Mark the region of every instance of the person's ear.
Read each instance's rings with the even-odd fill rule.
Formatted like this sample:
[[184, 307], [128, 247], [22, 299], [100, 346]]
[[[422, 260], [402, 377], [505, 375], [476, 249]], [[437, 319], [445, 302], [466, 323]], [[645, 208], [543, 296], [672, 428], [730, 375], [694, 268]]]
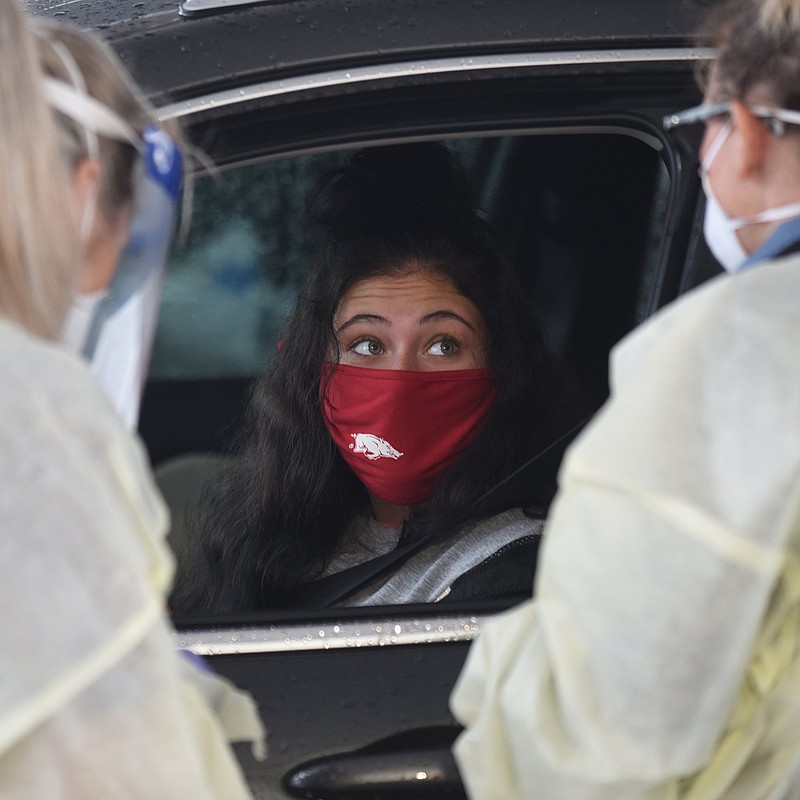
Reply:
[[752, 179], [761, 173], [764, 163], [768, 142], [769, 133], [761, 120], [750, 112], [748, 108], [739, 100], [734, 100], [731, 104], [731, 114], [735, 130], [738, 134], [738, 145], [736, 166], [737, 176], [742, 179]]
[[99, 191], [101, 172], [101, 164], [97, 158], [82, 158], [73, 171], [73, 191], [74, 217], [76, 221], [76, 228], [80, 231], [83, 225], [83, 221], [88, 213], [94, 215], [97, 198]]

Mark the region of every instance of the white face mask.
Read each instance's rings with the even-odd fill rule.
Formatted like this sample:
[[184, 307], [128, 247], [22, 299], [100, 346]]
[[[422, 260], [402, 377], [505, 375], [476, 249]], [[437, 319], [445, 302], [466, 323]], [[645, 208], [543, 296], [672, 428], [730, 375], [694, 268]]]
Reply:
[[734, 273], [740, 269], [747, 259], [748, 254], [743, 247], [736, 233], [736, 228], [731, 224], [736, 222], [727, 216], [714, 195], [709, 182], [704, 174], [703, 179], [703, 187], [706, 197], [706, 204], [704, 220], [704, 236], [709, 248], [716, 259], [727, 272]]
[[704, 221], [704, 236], [709, 248], [716, 259], [727, 272], [734, 273], [741, 269], [749, 256], [741, 243], [736, 231], [752, 224], [785, 220], [800, 215], [800, 203], [793, 203], [770, 208], [751, 216], [735, 218], [729, 217], [719, 203], [712, 189], [708, 175], [708, 171], [714, 159], [730, 135], [733, 129], [733, 122], [729, 120], [711, 145], [701, 165], [700, 172], [703, 190], [706, 196], [706, 205]]

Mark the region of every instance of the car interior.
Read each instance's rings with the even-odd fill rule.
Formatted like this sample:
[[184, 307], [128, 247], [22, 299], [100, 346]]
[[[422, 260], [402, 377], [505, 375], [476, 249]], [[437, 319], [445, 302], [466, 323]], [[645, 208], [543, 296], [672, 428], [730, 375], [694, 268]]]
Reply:
[[[281, 337], [282, 324], [310, 266], [303, 228], [303, 208], [306, 194], [320, 174], [347, 157], [351, 149], [334, 149], [249, 161], [196, 178], [191, 235], [169, 264], [149, 377], [143, 401], [140, 426], [158, 482], [170, 506], [173, 524], [169, 540], [179, 557], [188, 532], [184, 516], [204, 482], [222, 462], [237, 431], [252, 381], [271, 359]], [[475, 188], [482, 211], [495, 226], [526, 297], [542, 323], [552, 349], [574, 376], [585, 408], [593, 412], [606, 398], [609, 349], [629, 330], [649, 314], [658, 274], [671, 177], [658, 139], [633, 128], [575, 127], [567, 131], [542, 128], [527, 133], [451, 138], [443, 142], [457, 154]]]

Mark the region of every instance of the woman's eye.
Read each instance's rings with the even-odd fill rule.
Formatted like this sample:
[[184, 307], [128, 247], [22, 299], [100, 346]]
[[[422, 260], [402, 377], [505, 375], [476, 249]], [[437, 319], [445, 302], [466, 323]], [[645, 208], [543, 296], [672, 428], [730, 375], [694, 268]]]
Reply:
[[437, 356], [453, 356], [458, 352], [459, 348], [456, 342], [450, 339], [444, 339], [434, 343], [429, 349], [427, 353]]
[[383, 348], [379, 341], [373, 340], [363, 340], [353, 345], [350, 349], [358, 355], [367, 356], [375, 356], [383, 353]]

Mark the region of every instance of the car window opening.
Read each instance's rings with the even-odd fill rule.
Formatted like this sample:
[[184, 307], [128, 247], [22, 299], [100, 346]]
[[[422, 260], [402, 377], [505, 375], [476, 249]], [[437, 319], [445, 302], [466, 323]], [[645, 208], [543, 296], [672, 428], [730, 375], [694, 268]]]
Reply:
[[[193, 227], [186, 248], [175, 255], [169, 269], [140, 428], [173, 514], [172, 543], [180, 551], [184, 512], [206, 477], [226, 462], [225, 452], [237, 426], [249, 385], [276, 354], [287, 315], [312, 261], [303, 226], [303, 206], [308, 189], [320, 173], [344, 162], [351, 152], [344, 150], [252, 163], [197, 182]], [[572, 135], [561, 133], [550, 135], [511, 135], [446, 140], [445, 145], [458, 156], [476, 193], [482, 213], [493, 222], [527, 302], [539, 318], [554, 354], [571, 371], [586, 411], [597, 408], [607, 396], [607, 354], [616, 342], [649, 313], [659, 265], [670, 180], [662, 155], [644, 139], [607, 131]]]

